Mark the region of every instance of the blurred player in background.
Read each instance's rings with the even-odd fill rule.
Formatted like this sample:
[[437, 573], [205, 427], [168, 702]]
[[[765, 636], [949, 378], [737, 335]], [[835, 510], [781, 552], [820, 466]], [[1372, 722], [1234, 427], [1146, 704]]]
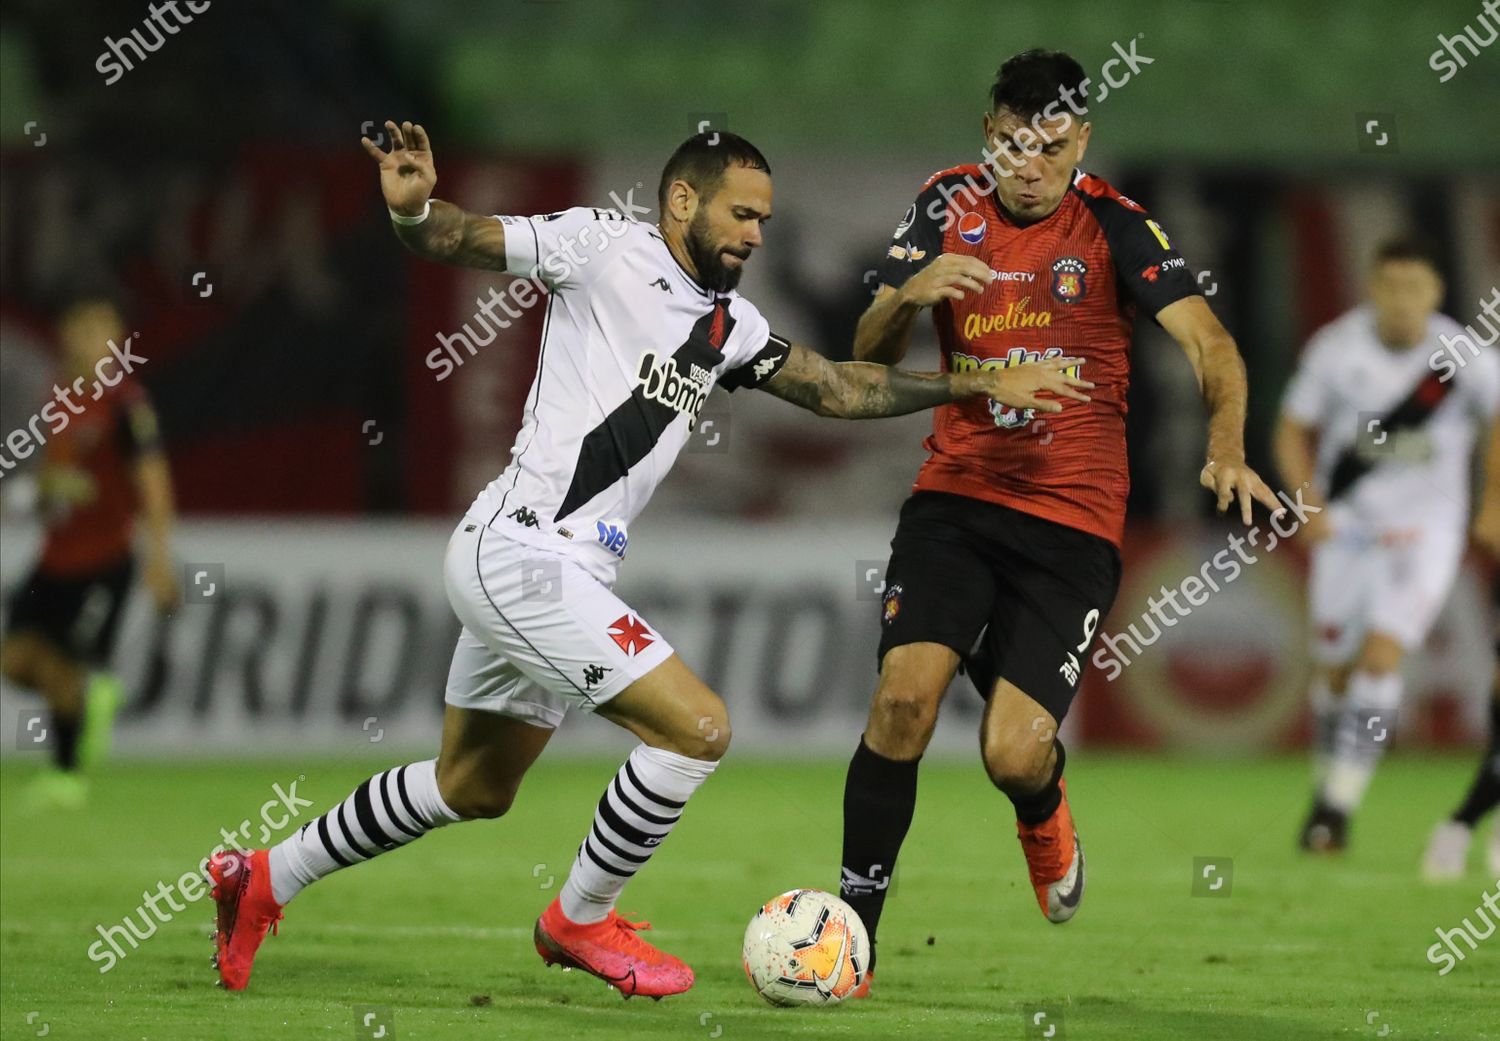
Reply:
[[837, 364], [771, 333], [765, 318], [735, 288], [771, 214], [771, 179], [767, 160], [748, 141], [726, 132], [696, 135], [678, 148], [662, 172], [657, 225], [613, 211], [581, 207], [532, 218], [476, 216], [430, 196], [437, 177], [426, 133], [419, 125], [386, 123], [394, 148], [387, 154], [365, 138], [400, 240], [425, 259], [525, 276], [509, 284], [510, 300], [521, 307], [545, 298], [546, 315], [537, 367], [509, 468], [480, 493], [450, 541], [444, 569], [450, 603], [463, 623], [449, 678], [439, 757], [385, 771], [361, 784], [345, 802], [269, 851], [233, 852], [210, 861], [218, 909], [217, 960], [222, 986], [238, 990], [248, 983], [256, 950], [287, 904], [304, 886], [454, 822], [503, 816], [525, 776], [570, 708], [593, 712], [641, 739], [602, 796], [567, 879], [534, 926], [534, 946], [546, 963], [580, 968], [630, 995], [666, 996], [693, 986], [691, 967], [637, 935], [646, 925], [620, 917], [614, 908], [625, 885], [649, 861], [727, 749], [730, 733], [725, 704], [680, 659], [662, 635], [611, 590], [635, 519], [672, 466], [712, 388], [757, 388], [821, 415], [853, 419], [905, 414], [977, 394], [1054, 412], [1092, 384], [1064, 374], [1069, 358], [998, 372], [918, 374], [858, 361]]
[[122, 695], [119, 681], [107, 671], [124, 606], [135, 572], [137, 519], [144, 530], [143, 577], [158, 610], [170, 612], [179, 598], [170, 544], [174, 518], [172, 483], [154, 412], [141, 386], [125, 372], [114, 347], [130, 353], [123, 318], [113, 301], [93, 297], [73, 303], [62, 316], [59, 327], [64, 371], [57, 398], [42, 410], [32, 428], [46, 440], [36, 480], [45, 529], [41, 558], [11, 600], [7, 635], [0, 647], [0, 668], [8, 681], [40, 693], [47, 703], [55, 768], [37, 776], [31, 795], [37, 802], [60, 807], [79, 806], [87, 795], [83, 771], [98, 764], [107, 752], [112, 721]]
[[879, 274], [883, 283], [856, 331], [855, 357], [893, 364], [905, 356], [918, 312], [931, 308], [946, 370], [998, 369], [1063, 353], [1084, 358], [1080, 370], [1097, 388], [1089, 405], [1044, 418], [997, 402], [967, 401], [936, 409], [928, 451], [894, 536], [883, 601], [880, 675], [866, 729], [849, 766], [845, 791], [841, 892], [875, 936], [897, 855], [914, 814], [918, 762], [932, 735], [942, 697], [962, 662], [987, 702], [979, 736], [988, 777], [1012, 801], [1033, 891], [1043, 914], [1057, 924], [1073, 917], [1084, 889], [1084, 860], [1063, 784], [1065, 752], [1056, 735], [1080, 682], [1096, 630], [1115, 598], [1129, 480], [1124, 423], [1133, 324], [1139, 310], [1162, 326], [1186, 351], [1209, 409], [1208, 458], [1199, 481], [1216, 493], [1220, 512], [1235, 501], [1247, 525], [1253, 498], [1276, 510], [1281, 505], [1245, 462], [1242, 438], [1248, 387], [1236, 343], [1207, 306], [1183, 257], [1141, 207], [1078, 167], [1090, 139], [1084, 71], [1073, 58], [1057, 52], [1027, 51], [1001, 66], [983, 120], [986, 161], [933, 174], [899, 223]]
[[[1431, 882], [1455, 881], [1465, 874], [1469, 849], [1475, 829], [1483, 818], [1500, 805], [1500, 576], [1491, 574], [1494, 612], [1496, 665], [1492, 680], [1489, 710], [1489, 742], [1474, 778], [1463, 800], [1448, 819], [1439, 823], [1432, 834], [1423, 862], [1423, 876]], [[1490, 558], [1492, 567], [1500, 566], [1500, 481], [1490, 480], [1485, 483], [1473, 530], [1474, 540]], [[1487, 850], [1487, 867], [1492, 876], [1500, 878], [1500, 818], [1496, 819]], [[1500, 423], [1492, 423], [1486, 460], [1500, 460]]]
[[[1378, 248], [1370, 275], [1367, 301], [1315, 332], [1287, 389], [1275, 438], [1276, 459], [1287, 487], [1306, 486], [1308, 502], [1327, 506], [1301, 529], [1312, 544], [1309, 599], [1315, 672], [1310, 693], [1315, 723], [1316, 782], [1313, 804], [1300, 835], [1300, 847], [1311, 852], [1339, 851], [1347, 846], [1349, 824], [1394, 733], [1402, 694], [1403, 656], [1421, 645], [1453, 585], [1465, 547], [1474, 452], [1489, 444], [1489, 431], [1500, 404], [1500, 365], [1492, 351], [1483, 351], [1446, 375], [1430, 363], [1447, 338], [1466, 336], [1460, 324], [1437, 312], [1445, 286], [1435, 257], [1419, 242], [1397, 239]], [[1495, 459], [1485, 461], [1487, 488]]]

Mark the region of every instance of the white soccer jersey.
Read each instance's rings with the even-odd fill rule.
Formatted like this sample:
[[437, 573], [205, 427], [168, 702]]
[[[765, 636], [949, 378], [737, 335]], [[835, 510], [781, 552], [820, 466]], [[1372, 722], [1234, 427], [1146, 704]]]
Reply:
[[[1342, 466], [1347, 487], [1335, 490], [1329, 515], [1335, 526], [1354, 526], [1374, 534], [1430, 525], [1463, 531], [1469, 513], [1471, 462], [1476, 445], [1500, 407], [1500, 361], [1492, 350], [1482, 350], [1444, 382], [1429, 364], [1434, 352], [1443, 350], [1440, 334], [1455, 337], [1464, 331], [1458, 323], [1440, 313], [1431, 317], [1423, 343], [1406, 351], [1386, 348], [1377, 335], [1373, 309], [1367, 305], [1351, 310], [1318, 331], [1308, 343], [1282, 405], [1286, 416], [1319, 432], [1316, 484], [1327, 495]], [[1351, 469], [1350, 457], [1359, 443], [1360, 468]]]
[[658, 229], [611, 211], [580, 207], [540, 217], [504, 217], [508, 272], [536, 277], [550, 288], [538, 364], [508, 468], [482, 491], [467, 514], [517, 541], [569, 554], [601, 578], [611, 574], [627, 548], [628, 528], [676, 460], [713, 385], [730, 390], [761, 385], [777, 373], [791, 352], [788, 342], [772, 334], [758, 310], [735, 292], [715, 293], [698, 285], [676, 261]]

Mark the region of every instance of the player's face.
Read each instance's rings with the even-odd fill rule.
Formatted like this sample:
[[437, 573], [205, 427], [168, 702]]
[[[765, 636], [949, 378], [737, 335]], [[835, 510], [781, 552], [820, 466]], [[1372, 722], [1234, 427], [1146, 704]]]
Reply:
[[1429, 318], [1439, 306], [1443, 293], [1443, 282], [1431, 266], [1420, 260], [1392, 259], [1378, 263], [1371, 276], [1369, 294], [1376, 315], [1377, 329], [1382, 340], [1391, 347], [1412, 347], [1421, 343], [1425, 336]]
[[123, 335], [123, 321], [118, 311], [108, 302], [88, 302], [71, 307], [62, 317], [59, 332], [66, 366], [71, 374], [82, 375], [91, 373], [101, 359], [111, 353], [108, 344], [111, 339], [119, 343]]
[[986, 144], [997, 179], [997, 196], [1011, 215], [1024, 222], [1043, 219], [1057, 209], [1070, 185], [1073, 171], [1085, 153], [1092, 125], [1082, 122], [1066, 110], [1056, 119], [1027, 120], [1006, 108], [984, 116], [983, 124]]
[[752, 251], [763, 244], [761, 225], [771, 217], [772, 180], [765, 171], [732, 165], [725, 173], [721, 186], [710, 199], [699, 201], [686, 235], [686, 245], [703, 285], [717, 291], [729, 291], [736, 287]]

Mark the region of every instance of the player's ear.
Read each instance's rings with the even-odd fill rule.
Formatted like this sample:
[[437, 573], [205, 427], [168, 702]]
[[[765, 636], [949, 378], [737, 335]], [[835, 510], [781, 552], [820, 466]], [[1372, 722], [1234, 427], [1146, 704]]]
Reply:
[[1086, 153], [1087, 147], [1091, 134], [1092, 126], [1091, 122], [1085, 121], [1079, 129], [1078, 140], [1078, 144], [1077, 161], [1081, 161]]
[[695, 216], [699, 201], [698, 193], [686, 180], [678, 179], [670, 185], [667, 196], [669, 213], [673, 219], [689, 224]]
[[992, 113], [987, 111], [982, 115], [982, 128], [984, 137], [984, 141], [987, 148], [995, 148], [996, 144], [994, 140], [995, 126], [995, 121]]

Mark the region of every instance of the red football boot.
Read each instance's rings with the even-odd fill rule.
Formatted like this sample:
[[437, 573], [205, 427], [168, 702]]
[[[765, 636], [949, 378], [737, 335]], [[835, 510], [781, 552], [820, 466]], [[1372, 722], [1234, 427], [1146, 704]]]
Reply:
[[229, 990], [243, 990], [248, 984], [256, 952], [268, 933], [276, 931], [278, 922], [283, 918], [282, 906], [275, 901], [272, 891], [267, 850], [256, 850], [247, 855], [236, 850], [217, 854], [210, 859], [207, 870], [217, 908], [214, 966], [219, 970], [218, 985]]
[[591, 924], [574, 924], [563, 915], [559, 900], [555, 898], [536, 922], [533, 943], [546, 964], [580, 969], [603, 980], [620, 991], [625, 998], [639, 994], [656, 998], [687, 991], [693, 985], [694, 975], [690, 967], [679, 959], [662, 951], [638, 936], [638, 931], [650, 928], [649, 923], [628, 921], [612, 911], [604, 921]]
[[1077, 911], [1084, 889], [1084, 855], [1074, 824], [1067, 798], [1065, 780], [1060, 780], [1062, 798], [1057, 809], [1048, 820], [1039, 825], [1029, 827], [1017, 821], [1017, 829], [1038, 903], [1044, 915], [1054, 923], [1067, 922]]

